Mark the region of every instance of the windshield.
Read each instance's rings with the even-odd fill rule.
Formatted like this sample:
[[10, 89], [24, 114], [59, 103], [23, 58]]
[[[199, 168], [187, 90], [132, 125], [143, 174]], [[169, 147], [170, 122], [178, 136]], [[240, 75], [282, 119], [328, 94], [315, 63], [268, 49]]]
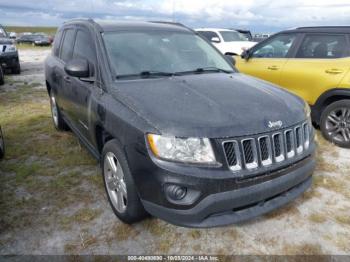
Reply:
[[221, 33], [223, 40], [224, 38], [224, 42], [244, 41], [248, 41], [248, 38], [246, 37], [242, 34], [238, 32], [234, 31], [220, 31], [220, 35]]
[[107, 51], [115, 73], [118, 77], [128, 75], [138, 75], [151, 72], [175, 73], [195, 71], [199, 69], [208, 68], [216, 68], [225, 71], [233, 72], [232, 68], [226, 60], [213, 47], [200, 37], [192, 33], [175, 31], [144, 30], [141, 32], [136, 31], [108, 32], [103, 35]]

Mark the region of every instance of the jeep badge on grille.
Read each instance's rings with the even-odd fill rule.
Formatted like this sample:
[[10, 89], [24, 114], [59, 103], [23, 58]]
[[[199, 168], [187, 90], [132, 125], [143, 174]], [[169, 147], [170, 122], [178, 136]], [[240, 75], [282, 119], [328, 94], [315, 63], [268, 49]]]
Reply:
[[268, 127], [271, 128], [278, 128], [282, 127], [283, 123], [280, 119], [279, 121], [269, 121], [268, 123]]

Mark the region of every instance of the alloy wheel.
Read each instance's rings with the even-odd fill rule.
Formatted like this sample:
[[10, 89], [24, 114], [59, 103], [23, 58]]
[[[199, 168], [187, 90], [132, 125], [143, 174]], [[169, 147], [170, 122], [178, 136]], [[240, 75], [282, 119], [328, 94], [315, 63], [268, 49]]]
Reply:
[[349, 143], [350, 141], [350, 107], [340, 107], [342, 108], [337, 108], [331, 111], [327, 116], [325, 125], [326, 131], [333, 141], [335, 141], [343, 143]]
[[124, 179], [124, 173], [120, 163], [117, 158], [112, 152], [108, 152], [105, 156], [104, 161], [104, 179], [108, 194], [112, 203], [116, 210], [120, 213], [124, 213], [127, 207], [127, 190], [126, 185]]

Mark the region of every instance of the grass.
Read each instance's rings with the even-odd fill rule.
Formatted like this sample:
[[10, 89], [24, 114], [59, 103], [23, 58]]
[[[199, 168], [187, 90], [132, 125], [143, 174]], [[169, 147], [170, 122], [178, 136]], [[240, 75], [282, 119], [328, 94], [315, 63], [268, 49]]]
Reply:
[[[5, 232], [14, 228], [19, 229], [38, 224], [44, 224], [55, 219], [59, 214], [61, 209], [77, 203], [84, 203], [88, 205], [92, 199], [103, 195], [102, 181], [97, 163], [79, 143], [77, 139], [69, 132], [59, 132], [54, 129], [51, 118], [48, 96], [45, 89], [38, 89], [39, 83], [26, 83], [6, 77], [14, 88], [7, 92], [0, 91], [0, 122], [3, 129], [6, 145], [6, 155], [0, 166], [0, 190], [1, 194], [0, 209], [0, 231]], [[101, 211], [88, 209], [81, 209], [70, 219], [69, 223], [86, 223], [99, 216]], [[17, 197], [15, 192], [19, 187], [31, 197], [27, 200]], [[49, 201], [51, 210], [46, 216], [37, 216], [37, 211], [47, 207]], [[89, 175], [82, 176], [86, 169], [90, 171]], [[90, 190], [99, 190], [97, 197]], [[83, 187], [83, 181], [87, 186]]]
[[17, 49], [22, 50], [49, 50], [53, 47], [51, 45], [49, 46], [34, 46], [31, 44], [23, 43], [19, 43], [21, 44], [16, 44]]
[[45, 33], [49, 35], [53, 35], [56, 33], [57, 29], [57, 27], [39, 27], [21, 26], [4, 26], [6, 31], [8, 32], [25, 33], [23, 32], [41, 33], [41, 32]]

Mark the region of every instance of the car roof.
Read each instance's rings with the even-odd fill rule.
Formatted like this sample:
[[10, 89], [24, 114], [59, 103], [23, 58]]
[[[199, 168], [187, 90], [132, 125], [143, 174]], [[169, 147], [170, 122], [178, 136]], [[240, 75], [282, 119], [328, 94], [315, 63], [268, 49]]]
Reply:
[[283, 31], [281, 32], [291, 32], [310, 33], [350, 33], [350, 26], [314, 26], [310, 27], [300, 27]]
[[94, 26], [98, 28], [102, 32], [114, 31], [125, 30], [143, 30], [147, 29], [158, 30], [163, 30], [184, 31], [190, 31], [192, 30], [183, 25], [179, 23], [170, 22], [164, 21], [128, 21], [122, 20], [124, 21], [102, 22], [96, 22], [91, 19], [73, 19], [64, 23], [64, 25], [79, 24], [89, 24]]
[[237, 32], [236, 30], [224, 28], [198, 28], [194, 30], [197, 31], [230, 31]]

